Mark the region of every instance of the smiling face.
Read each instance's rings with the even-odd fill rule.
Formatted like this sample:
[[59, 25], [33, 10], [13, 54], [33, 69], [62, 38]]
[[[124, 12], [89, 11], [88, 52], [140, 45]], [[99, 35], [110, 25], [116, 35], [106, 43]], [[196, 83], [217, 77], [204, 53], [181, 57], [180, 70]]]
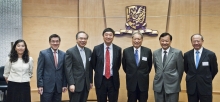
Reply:
[[60, 39], [57, 37], [52, 37], [49, 43], [51, 47], [53, 50], [57, 50], [59, 47], [60, 43]]
[[25, 46], [24, 42], [20, 42], [16, 45], [15, 49], [18, 55], [23, 55], [25, 50]]
[[84, 33], [80, 33], [77, 35], [77, 39], [76, 39], [78, 46], [82, 48], [85, 47], [86, 43], [87, 45], [88, 36]]
[[168, 35], [165, 36], [160, 38], [160, 41], [159, 39], [161, 47], [165, 50], [167, 50], [170, 46], [172, 42], [170, 39], [170, 36]]
[[106, 45], [109, 46], [110, 46], [114, 38], [114, 34], [111, 32], [105, 32], [103, 35], [103, 39]]
[[143, 39], [142, 36], [139, 34], [137, 33], [133, 35], [132, 40], [133, 48], [134, 46], [137, 50], [142, 44]]
[[195, 50], [199, 50], [202, 46], [203, 42], [202, 36], [198, 35], [193, 35], [195, 36], [192, 36], [191, 40], [192, 46], [193, 46]]

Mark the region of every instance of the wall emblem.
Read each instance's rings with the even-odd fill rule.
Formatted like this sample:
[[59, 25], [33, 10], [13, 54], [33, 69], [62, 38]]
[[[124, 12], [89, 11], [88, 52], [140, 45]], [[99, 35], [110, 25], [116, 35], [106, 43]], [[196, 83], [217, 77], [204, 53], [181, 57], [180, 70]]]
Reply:
[[127, 6], [126, 9], [126, 22], [125, 24], [126, 30], [122, 30], [122, 28], [120, 31], [116, 31], [116, 34], [120, 35], [123, 34], [132, 34], [134, 32], [138, 31], [142, 33], [142, 34], [146, 34], [150, 36], [156, 36], [158, 35], [158, 31], [156, 30], [154, 30], [146, 28], [147, 24], [146, 23], [146, 6], [136, 5], [132, 5], [134, 6]]

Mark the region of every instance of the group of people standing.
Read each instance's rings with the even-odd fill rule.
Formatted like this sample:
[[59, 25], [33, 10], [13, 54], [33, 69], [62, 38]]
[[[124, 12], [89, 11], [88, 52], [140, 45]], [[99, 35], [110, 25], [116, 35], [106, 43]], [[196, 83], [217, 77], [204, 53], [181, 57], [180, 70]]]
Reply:
[[[119, 71], [122, 62], [122, 68], [126, 74], [127, 102], [146, 102], [148, 98], [149, 82], [149, 74], [151, 71], [153, 64], [155, 69], [155, 76], [153, 80], [153, 87], [155, 99], [155, 102], [178, 102], [181, 89], [180, 83], [181, 83], [183, 73], [185, 70], [186, 76], [186, 84], [188, 99], [189, 102], [212, 102], [212, 81], [217, 73], [218, 69], [217, 59], [215, 53], [203, 47], [202, 45], [204, 41], [202, 34], [195, 34], [191, 36], [191, 41], [193, 49], [187, 52], [183, 56], [182, 51], [171, 47], [172, 37], [169, 33], [162, 33], [159, 38], [161, 48], [152, 52], [150, 48], [142, 46], [143, 38], [143, 34], [139, 32], [134, 32], [132, 35], [132, 46], [124, 49], [122, 55], [122, 49], [118, 46], [112, 43], [114, 38], [115, 31], [110, 28], [105, 28], [102, 34], [104, 42], [101, 44], [94, 47], [93, 51], [86, 47], [89, 36], [86, 32], [81, 31], [76, 34], [76, 45], [66, 51], [66, 53], [58, 49], [61, 41], [61, 38], [56, 34], [52, 34], [49, 39], [50, 48], [40, 51], [38, 59], [37, 70], [37, 82], [38, 92], [40, 95], [40, 102], [61, 102], [62, 93], [68, 90], [70, 102], [86, 102], [90, 90], [93, 86], [93, 70], [94, 72], [94, 83], [98, 102], [118, 102], [119, 88], [120, 86]], [[29, 57], [27, 45], [24, 40], [17, 40], [13, 46], [5, 66], [4, 76], [8, 84], [7, 102], [31, 102], [30, 93], [30, 86], [29, 82], [32, 75], [33, 65], [33, 59]]]

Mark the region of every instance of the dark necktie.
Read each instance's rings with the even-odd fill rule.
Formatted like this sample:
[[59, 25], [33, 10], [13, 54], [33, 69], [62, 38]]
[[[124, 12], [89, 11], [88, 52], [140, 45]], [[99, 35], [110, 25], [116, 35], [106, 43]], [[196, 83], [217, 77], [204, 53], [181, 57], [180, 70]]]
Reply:
[[164, 66], [166, 61], [167, 55], [166, 56], [167, 51], [164, 51], [163, 62], [163, 66]]
[[57, 67], [57, 63], [58, 65], [57, 60], [56, 51], [54, 51], [54, 59], [56, 69]]
[[139, 59], [138, 54], [138, 50], [135, 50], [135, 58], [136, 64], [138, 67], [139, 62], [139, 60], [138, 57]]
[[106, 47], [106, 55], [105, 59], [106, 57], [105, 62], [105, 76], [108, 80], [110, 77], [110, 58], [109, 47]]

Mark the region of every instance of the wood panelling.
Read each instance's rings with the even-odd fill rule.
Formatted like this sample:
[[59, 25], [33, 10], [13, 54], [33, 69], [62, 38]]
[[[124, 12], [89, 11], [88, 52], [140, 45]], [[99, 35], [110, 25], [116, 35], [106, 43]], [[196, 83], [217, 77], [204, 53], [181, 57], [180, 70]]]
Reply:
[[[201, 6], [202, 4], [201, 9], [202, 14], [201, 19], [201, 33], [204, 37], [204, 44], [203, 42], [204, 47], [214, 52], [215, 52], [216, 56], [217, 56], [218, 64], [220, 64], [220, 49], [219, 44], [220, 38], [219, 34], [220, 30], [220, 10], [219, 5], [220, 7], [220, 1], [218, 0], [210, 0], [212, 1], [204, 0], [200, 0], [202, 1]], [[218, 96], [220, 96], [220, 86], [219, 88], [220, 80], [220, 76], [219, 72], [215, 78], [214, 77], [213, 84], [213, 91], [219, 93]], [[215, 99], [220, 99], [219, 97], [212, 97]]]
[[[56, 33], [60, 35], [62, 40], [61, 42], [60, 49], [64, 51], [76, 44], [75, 38], [75, 34], [80, 30], [87, 32], [89, 36], [88, 42], [86, 46], [91, 49], [95, 46], [103, 42], [102, 32], [105, 27], [110, 27], [117, 31], [121, 29], [125, 29], [126, 17], [125, 7], [132, 5], [142, 5], [147, 6], [146, 17], [147, 28], [159, 31], [159, 35], [165, 31], [168, 26], [168, 32], [173, 36], [172, 47], [177, 48], [185, 52], [192, 49], [190, 38], [192, 34], [199, 33], [199, 29], [201, 29], [201, 33], [205, 38], [204, 47], [214, 51], [219, 59], [220, 55], [220, 49], [218, 43], [220, 39], [218, 35], [220, 31], [220, 8], [219, 10], [220, 0], [201, 0], [201, 23], [199, 19], [199, 0], [135, 0], [65, 0], [23, 0], [23, 37], [26, 41], [31, 55], [34, 59], [34, 75], [31, 81], [32, 97], [32, 101], [39, 101], [39, 96], [36, 91], [37, 90], [36, 83], [36, 77], [37, 59], [40, 51], [49, 47], [48, 38], [51, 34]], [[127, 99], [127, 95], [125, 74], [121, 66], [120, 73], [120, 82], [121, 84], [119, 92], [119, 102], [125, 102]], [[144, 35], [144, 40], [142, 45], [148, 47], [153, 51], [160, 48], [159, 40], [159, 36], [155, 37]], [[119, 46], [123, 49], [132, 45], [131, 39], [131, 35], [124, 35], [120, 36], [115, 36], [113, 43]], [[220, 84], [220, 76], [218, 73], [213, 82], [214, 89], [213, 102], [218, 102], [220, 94], [220, 87], [217, 86]], [[150, 80], [148, 102], [154, 102], [153, 84], [153, 80], [155, 72], [153, 66], [150, 76]], [[180, 92], [179, 102], [187, 102], [187, 97], [185, 83], [185, 75], [184, 73], [181, 84], [182, 92]], [[96, 100], [95, 88], [93, 87], [89, 94], [89, 100]], [[68, 98], [67, 92], [63, 96], [63, 100], [67, 100]], [[170, 6], [170, 15], [167, 15], [168, 12], [168, 6]], [[167, 22], [167, 16], [169, 17], [169, 22]], [[199, 28], [199, 24], [201, 24], [201, 28]]]
[[[23, 38], [27, 43], [30, 52], [30, 56], [32, 56], [34, 60], [34, 69], [33, 76], [31, 80], [32, 100], [33, 101], [39, 101], [39, 93], [38, 95], [36, 91], [37, 89], [36, 77], [37, 61], [39, 54], [40, 51], [42, 50], [50, 47], [49, 42], [49, 36], [54, 33], [60, 35], [61, 39], [60, 49], [64, 51], [65, 51], [69, 48], [75, 45], [75, 35], [78, 30], [78, 16], [77, 12], [78, 2], [77, 0], [23, 0], [22, 6], [23, 8], [22, 13], [23, 11]], [[62, 95], [64, 100], [68, 100], [68, 95], [66, 91], [66, 93]]]

